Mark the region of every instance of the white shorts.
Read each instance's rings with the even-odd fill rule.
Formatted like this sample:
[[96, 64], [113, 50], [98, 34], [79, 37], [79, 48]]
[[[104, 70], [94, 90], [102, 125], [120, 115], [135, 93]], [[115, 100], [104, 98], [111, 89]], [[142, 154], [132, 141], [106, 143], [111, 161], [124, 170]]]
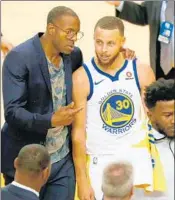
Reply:
[[[103, 194], [101, 188], [103, 171], [106, 166], [112, 162], [122, 161], [126, 161], [130, 162], [133, 166], [134, 170], [134, 185], [137, 186], [145, 185], [146, 186], [152, 186], [153, 182], [153, 171], [150, 153], [148, 151], [146, 148], [129, 148], [126, 150], [117, 150], [116, 154], [110, 155], [89, 155], [89, 170], [88, 168], [89, 173], [90, 181], [95, 193], [96, 200], [102, 200]], [[140, 200], [140, 194], [144, 193], [138, 189], [138, 194], [139, 198], [138, 199]]]

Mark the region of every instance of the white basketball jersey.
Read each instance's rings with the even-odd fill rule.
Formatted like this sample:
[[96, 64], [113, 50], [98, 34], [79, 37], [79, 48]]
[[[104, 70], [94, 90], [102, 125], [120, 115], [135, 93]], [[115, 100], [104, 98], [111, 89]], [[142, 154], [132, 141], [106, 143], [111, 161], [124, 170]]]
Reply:
[[86, 129], [87, 137], [86, 144], [87, 150], [87, 154], [110, 154], [115, 152], [118, 148], [123, 147], [129, 147], [132, 145], [137, 143], [145, 137], [145, 131], [142, 130], [142, 126], [145, 116], [142, 103], [138, 78], [137, 73], [136, 64], [136, 60], [130, 61], [126, 60], [124, 64], [121, 69], [117, 72], [115, 76], [112, 76], [100, 70], [96, 65], [93, 57], [92, 60], [85, 64], [84, 63], [84, 68], [88, 76], [90, 85], [90, 93], [88, 97], [87, 110], [87, 124]]

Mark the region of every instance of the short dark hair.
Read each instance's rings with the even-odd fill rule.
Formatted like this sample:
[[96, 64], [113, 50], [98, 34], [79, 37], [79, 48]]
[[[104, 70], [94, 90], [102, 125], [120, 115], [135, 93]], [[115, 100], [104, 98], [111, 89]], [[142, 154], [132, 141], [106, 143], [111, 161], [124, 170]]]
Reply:
[[146, 88], [145, 93], [145, 103], [149, 110], [150, 109], [155, 107], [157, 102], [160, 101], [168, 101], [175, 100], [175, 81], [172, 79], [166, 80], [162, 78], [156, 81]]
[[20, 151], [17, 158], [18, 158], [17, 166], [19, 170], [20, 169], [30, 172], [35, 173], [39, 173], [41, 172], [49, 166], [50, 162], [50, 156], [47, 150], [44, 146], [37, 144], [31, 144], [23, 147]]
[[52, 23], [53, 23], [55, 19], [58, 19], [56, 18], [64, 16], [68, 15], [70, 16], [77, 17], [79, 19], [78, 15], [71, 9], [67, 7], [63, 6], [56, 6], [58, 7], [54, 7], [48, 14], [47, 19], [47, 24]]
[[108, 30], [111, 30], [118, 29], [121, 35], [124, 36], [124, 25], [122, 21], [122, 20], [114, 16], [106, 16], [102, 18], [98, 20], [98, 21], [95, 26], [94, 31], [95, 31], [97, 27]]

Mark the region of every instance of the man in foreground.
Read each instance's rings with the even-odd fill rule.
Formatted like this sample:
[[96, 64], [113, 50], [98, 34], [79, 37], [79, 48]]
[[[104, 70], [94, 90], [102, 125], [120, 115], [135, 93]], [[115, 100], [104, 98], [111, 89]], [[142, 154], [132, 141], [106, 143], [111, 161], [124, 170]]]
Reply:
[[17, 158], [15, 159], [14, 164], [15, 169], [16, 169], [14, 181], [10, 184], [2, 188], [1, 196], [3, 200], [39, 200], [39, 193], [41, 188], [47, 181], [50, 174], [51, 166], [50, 158], [49, 154], [47, 150], [44, 146], [36, 144], [30, 144], [32, 145], [27, 145], [22, 148], [19, 153]]
[[127, 162], [121, 161], [119, 162], [117, 162], [109, 164], [104, 170], [103, 172], [102, 183], [102, 190], [104, 195], [103, 200], [131, 200], [131, 196], [132, 198], [134, 188], [133, 187], [133, 172], [133, 168], [131, 164]]

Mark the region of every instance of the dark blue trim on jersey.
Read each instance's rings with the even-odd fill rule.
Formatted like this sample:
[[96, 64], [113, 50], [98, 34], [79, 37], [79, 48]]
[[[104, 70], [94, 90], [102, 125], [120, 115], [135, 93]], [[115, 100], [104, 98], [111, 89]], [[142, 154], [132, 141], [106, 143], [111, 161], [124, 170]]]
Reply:
[[93, 57], [91, 61], [93, 65], [97, 72], [109, 78], [110, 79], [112, 80], [110, 81], [115, 81], [119, 79], [119, 76], [122, 71], [127, 67], [128, 61], [129, 60], [125, 60], [124, 64], [123, 65], [120, 69], [121, 70], [118, 70], [114, 76], [112, 76], [109, 74], [104, 72], [98, 68], [94, 60], [94, 59]]
[[87, 98], [87, 100], [90, 100], [91, 96], [92, 98], [93, 92], [93, 80], [89, 70], [87, 66], [88, 65], [83, 64], [83, 66], [87, 74], [89, 80], [90, 88], [90, 92]]
[[138, 77], [137, 69], [136, 60], [138, 59], [134, 59], [133, 62], [133, 69], [135, 78], [136, 84], [140, 93], [141, 93], [141, 89]]
[[155, 141], [149, 140], [150, 143], [155, 144]]

